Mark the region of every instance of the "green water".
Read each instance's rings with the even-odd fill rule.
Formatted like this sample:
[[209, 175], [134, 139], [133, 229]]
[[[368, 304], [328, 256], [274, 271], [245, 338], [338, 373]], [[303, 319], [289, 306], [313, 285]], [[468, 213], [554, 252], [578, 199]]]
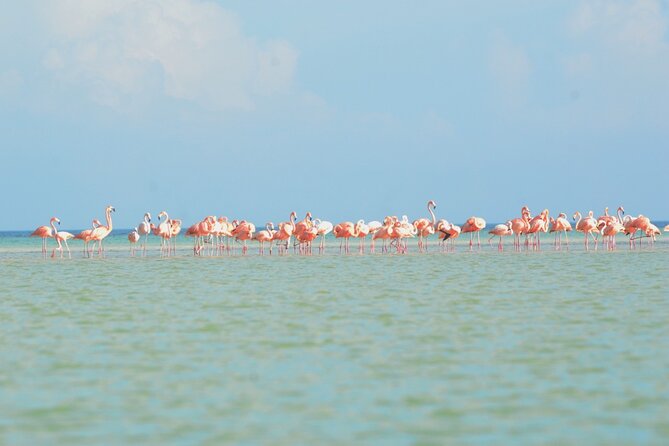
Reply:
[[618, 252], [584, 252], [576, 247], [568, 252], [498, 252], [488, 247], [471, 254], [461, 245], [455, 253], [383, 255], [192, 258], [185, 243], [179, 258], [129, 258], [119, 237], [106, 259], [81, 259], [78, 246], [72, 260], [40, 260], [38, 240], [0, 240], [0, 444], [16, 445], [57, 444], [523, 444], [669, 444], [669, 246], [664, 243], [630, 252], [621, 240]]

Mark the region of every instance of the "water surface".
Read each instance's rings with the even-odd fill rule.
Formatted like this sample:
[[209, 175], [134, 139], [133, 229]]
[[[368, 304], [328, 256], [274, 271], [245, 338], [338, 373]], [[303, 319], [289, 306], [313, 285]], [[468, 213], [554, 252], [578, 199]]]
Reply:
[[0, 443], [16, 445], [53, 444], [353, 444], [667, 444], [669, 440], [669, 247], [665, 242], [629, 252], [621, 237], [618, 252], [584, 252], [575, 238], [570, 252], [554, 252], [545, 242], [543, 252], [498, 252], [488, 247], [471, 253], [461, 244], [454, 253], [379, 255], [192, 258], [184, 241], [178, 257], [161, 259], [153, 249], [148, 258], [129, 258], [122, 234], [109, 241], [107, 258], [81, 259], [78, 243], [72, 260], [40, 259], [40, 241], [6, 234], [0, 241]]

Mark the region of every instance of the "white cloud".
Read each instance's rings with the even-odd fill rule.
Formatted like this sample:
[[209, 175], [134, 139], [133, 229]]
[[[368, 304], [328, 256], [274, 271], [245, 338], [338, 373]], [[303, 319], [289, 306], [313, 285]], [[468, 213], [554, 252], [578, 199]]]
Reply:
[[191, 101], [213, 109], [253, 109], [255, 98], [288, 90], [294, 77], [298, 53], [289, 43], [277, 40], [259, 42], [243, 34], [238, 17], [213, 2], [197, 0], [54, 0], [43, 10], [53, 44], [43, 57], [43, 63], [59, 79], [85, 89], [91, 98], [106, 105], [117, 106], [129, 98], [162, 96]]
[[655, 54], [667, 50], [667, 43], [665, 39], [668, 24], [667, 17], [663, 15], [663, 9], [659, 0], [634, 0], [630, 1], [608, 0], [587, 0], [582, 2], [570, 20], [569, 27], [576, 36], [589, 35], [614, 47], [620, 51]]

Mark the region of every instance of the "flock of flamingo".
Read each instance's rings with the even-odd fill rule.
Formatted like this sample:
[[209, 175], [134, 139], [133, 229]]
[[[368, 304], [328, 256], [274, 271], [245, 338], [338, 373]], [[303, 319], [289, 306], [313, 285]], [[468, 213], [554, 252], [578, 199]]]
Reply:
[[[193, 255], [217, 256], [235, 253], [235, 244], [241, 245], [242, 255], [248, 252], [247, 241], [258, 241], [260, 255], [264, 255], [266, 244], [270, 255], [275, 245], [280, 255], [287, 254], [292, 240], [294, 251], [304, 255], [312, 254], [312, 243], [317, 240], [319, 253], [325, 252], [325, 237], [331, 232], [340, 242], [340, 253], [350, 253], [350, 238], [359, 239], [358, 252], [365, 253], [365, 239], [371, 237], [370, 252], [375, 253], [377, 240], [381, 242], [381, 252], [408, 253], [408, 238], [417, 238], [418, 252], [427, 252], [429, 237], [437, 235], [441, 251], [454, 250], [454, 240], [464, 233], [470, 233], [469, 250], [476, 244], [480, 250], [480, 232], [486, 228], [486, 221], [479, 217], [471, 217], [460, 227], [443, 219], [437, 220], [434, 211], [436, 203], [430, 199], [426, 206], [431, 218], [421, 218], [409, 223], [408, 217], [387, 216], [380, 222], [359, 220], [355, 223], [347, 221], [334, 225], [330, 222], [314, 218], [309, 211], [299, 222], [295, 212], [290, 213], [289, 220], [278, 225], [268, 222], [263, 230], [257, 231], [254, 224], [245, 220], [230, 220], [226, 217], [209, 216], [185, 230], [185, 236], [194, 238]], [[589, 251], [591, 237], [595, 250], [600, 239], [605, 249], [616, 249], [616, 235], [621, 234], [628, 236], [630, 248], [635, 248], [640, 238], [648, 238], [648, 244], [654, 243], [661, 230], [642, 214], [635, 217], [626, 214], [621, 205], [615, 215], [610, 215], [607, 208], [602, 216], [595, 218], [591, 210], [585, 218], [578, 212], [573, 213], [574, 229], [584, 234], [584, 248]], [[569, 246], [568, 234], [573, 228], [565, 213], [560, 213], [556, 218], [550, 217], [547, 208], [534, 217], [526, 206], [521, 209], [521, 215], [489, 230], [491, 246], [493, 237], [498, 237], [497, 249], [503, 251], [503, 237], [514, 236], [513, 249], [540, 249], [540, 234], [554, 233], [553, 248], [559, 250]], [[48, 256], [47, 240], [53, 237], [57, 243], [50, 257], [64, 256], [64, 249], [71, 256], [68, 240], [75, 239], [83, 240], [83, 257], [91, 257], [96, 251], [99, 256], [104, 254], [103, 241], [113, 230], [112, 213], [116, 211], [112, 205], [105, 208], [106, 225], [94, 218], [92, 227], [75, 235], [58, 229], [61, 221], [56, 217], [51, 218], [49, 226], [39, 226], [30, 236], [42, 238], [42, 256]], [[182, 220], [171, 219], [166, 211], [158, 213], [157, 225], [152, 222], [151, 214], [147, 212], [140, 224], [128, 234], [131, 256], [135, 256], [138, 250], [146, 256], [149, 235], [160, 237], [160, 252], [163, 257], [176, 254], [176, 240], [182, 229]], [[669, 232], [669, 224], [663, 230]]]

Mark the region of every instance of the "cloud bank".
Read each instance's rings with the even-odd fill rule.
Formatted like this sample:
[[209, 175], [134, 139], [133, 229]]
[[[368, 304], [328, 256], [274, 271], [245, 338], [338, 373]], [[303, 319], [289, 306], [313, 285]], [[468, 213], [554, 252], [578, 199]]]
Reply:
[[244, 34], [237, 16], [213, 2], [189, 0], [56, 0], [41, 8], [49, 35], [50, 44], [41, 62], [60, 81], [82, 88], [93, 101], [107, 106], [122, 107], [129, 101], [152, 101], [162, 96], [179, 100], [191, 101], [207, 108], [218, 110], [249, 110], [254, 108], [257, 98], [287, 91], [291, 88], [299, 53], [288, 43], [280, 40], [258, 41]]

